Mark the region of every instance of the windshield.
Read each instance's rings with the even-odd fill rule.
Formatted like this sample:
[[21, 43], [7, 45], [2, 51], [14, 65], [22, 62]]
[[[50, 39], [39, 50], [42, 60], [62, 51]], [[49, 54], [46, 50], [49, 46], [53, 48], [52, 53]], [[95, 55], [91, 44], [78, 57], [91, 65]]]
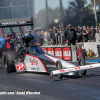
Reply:
[[45, 53], [41, 47], [39, 46], [33, 46], [35, 47], [31, 47], [30, 46], [29, 51], [31, 54], [36, 54], [36, 53], [40, 54], [44, 54]]

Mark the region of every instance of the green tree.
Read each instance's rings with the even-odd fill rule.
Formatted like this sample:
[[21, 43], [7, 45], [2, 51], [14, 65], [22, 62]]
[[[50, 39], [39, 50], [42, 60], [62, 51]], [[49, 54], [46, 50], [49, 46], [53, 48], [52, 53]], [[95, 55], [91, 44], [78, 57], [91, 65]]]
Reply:
[[[89, 4], [87, 4], [87, 0], [72, 0], [74, 1], [70, 1], [69, 4], [69, 8], [64, 11], [66, 12], [65, 19], [69, 19], [65, 21], [65, 24], [68, 25], [70, 23], [75, 27], [79, 26], [77, 25], [83, 26], [81, 25], [85, 25], [92, 26], [90, 25], [92, 22], [93, 21], [93, 24], [91, 25], [94, 25], [93, 14], [92, 16], [93, 12], [93, 11], [91, 3]], [[91, 18], [92, 20], [92, 21], [90, 20]]]
[[[98, 6], [100, 10], [100, 0], [95, 0], [96, 2], [96, 6]], [[94, 5], [94, 0], [91, 0], [91, 3], [93, 7]]]
[[73, 0], [75, 1], [71, 1], [70, 4], [69, 9], [72, 9], [74, 11], [76, 16], [77, 16], [77, 19], [82, 20], [82, 18], [86, 15], [90, 13], [92, 13], [93, 10], [91, 8], [93, 7], [89, 4], [90, 5], [85, 5], [87, 4], [87, 0]]

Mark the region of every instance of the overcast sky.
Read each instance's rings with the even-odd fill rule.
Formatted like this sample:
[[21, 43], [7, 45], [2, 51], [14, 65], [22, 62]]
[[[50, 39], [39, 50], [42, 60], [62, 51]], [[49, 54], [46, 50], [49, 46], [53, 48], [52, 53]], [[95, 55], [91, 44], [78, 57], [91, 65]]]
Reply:
[[[39, 11], [40, 10], [45, 8], [45, 0], [35, 0], [35, 13], [37, 14]], [[61, 6], [59, 4], [59, 0], [48, 0], [48, 6], [54, 9], [55, 8]], [[71, 0], [62, 0], [63, 4], [63, 5], [64, 8], [68, 8], [69, 4], [69, 1], [73, 1]], [[88, 1], [89, 4], [90, 2], [90, 0], [86, 0]]]

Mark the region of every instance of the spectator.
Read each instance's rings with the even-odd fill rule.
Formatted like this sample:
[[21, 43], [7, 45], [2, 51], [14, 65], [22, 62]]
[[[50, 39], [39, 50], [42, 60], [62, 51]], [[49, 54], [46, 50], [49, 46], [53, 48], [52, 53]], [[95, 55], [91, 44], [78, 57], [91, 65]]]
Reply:
[[[59, 34], [57, 30], [52, 30], [54, 31], [51, 31], [50, 35], [50, 39], [53, 45], [58, 44]], [[53, 29], [55, 29], [54, 27]]]
[[93, 26], [92, 26], [90, 30], [90, 40], [95, 40], [95, 37], [96, 31]]
[[50, 38], [50, 34], [52, 30], [51, 28], [50, 28], [47, 35], [48, 42], [48, 46], [49, 45], [51, 41]]
[[6, 42], [7, 40], [7, 50], [14, 50], [14, 43], [12, 39], [12, 35], [10, 34], [8, 34], [7, 37]]
[[37, 38], [37, 42], [41, 43], [40, 42], [39, 34], [40, 36], [41, 32], [39, 31], [36, 32]]
[[53, 27], [53, 31], [55, 34], [56, 28], [56, 27]]
[[79, 27], [79, 32], [81, 33], [83, 29], [82, 27]]
[[25, 33], [25, 37], [26, 37], [30, 34], [30, 30], [27, 30], [29, 31]]
[[43, 36], [44, 38], [44, 45], [48, 45], [48, 32], [46, 32], [48, 31], [44, 32]]
[[57, 41], [58, 43], [56, 44], [61, 44], [61, 37], [60, 30], [57, 30]]
[[4, 34], [2, 34], [0, 40], [0, 59], [3, 55], [3, 50], [5, 53], [6, 49], [6, 37], [5, 39]]
[[7, 38], [7, 34], [5, 34], [4, 37]]
[[98, 28], [98, 24], [95, 29], [96, 31], [97, 34], [99, 32]]
[[43, 31], [41, 31], [39, 37], [40, 44], [42, 47], [43, 43]]
[[83, 42], [87, 42], [88, 40], [88, 35], [89, 33], [87, 29], [86, 30], [86, 26], [83, 26], [82, 34], [83, 36]]
[[87, 26], [87, 29], [89, 29], [89, 26]]
[[36, 33], [32, 30], [31, 31], [31, 35], [34, 36], [35, 41], [37, 44], [38, 40], [38, 37]]
[[75, 30], [77, 37], [78, 42], [81, 42], [82, 40], [82, 34], [79, 32], [77, 27], [76, 26]]
[[66, 43], [68, 43], [68, 45], [72, 45], [71, 44], [75, 45], [77, 41], [77, 36], [75, 30], [73, 29], [71, 23], [70, 25], [69, 23], [68, 28], [65, 32], [64, 34], [65, 36]]
[[2, 40], [2, 36], [0, 39], [0, 58], [2, 58], [3, 52], [3, 47]]
[[61, 31], [62, 40], [62, 44], [65, 44], [65, 39], [64, 34], [64, 30]]
[[100, 27], [98, 27], [98, 33], [100, 37]]
[[21, 33], [19, 33], [17, 34], [18, 42], [21, 43], [22, 37], [21, 38]]

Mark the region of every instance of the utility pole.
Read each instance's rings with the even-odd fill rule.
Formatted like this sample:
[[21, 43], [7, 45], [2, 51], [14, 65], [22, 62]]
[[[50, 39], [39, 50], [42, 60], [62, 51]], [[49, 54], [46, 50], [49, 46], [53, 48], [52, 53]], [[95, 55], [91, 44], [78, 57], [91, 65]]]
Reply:
[[60, 2], [60, 9], [61, 19], [61, 23], [59, 24], [60, 32], [61, 43], [62, 45], [62, 36], [61, 29], [63, 26], [64, 15], [63, 11], [62, 0], [60, 0], [59, 4]]
[[60, 8], [61, 20], [63, 23], [63, 9], [62, 4], [62, 0], [60, 0]]
[[48, 1], [46, 0], [46, 17], [47, 29], [48, 29], [49, 22], [48, 17]]
[[96, 27], [98, 23], [97, 20], [97, 15], [96, 8], [96, 4], [95, 0], [94, 1], [94, 9], [95, 15]]
[[36, 0], [32, 0], [32, 7], [33, 11], [32, 9], [33, 13], [33, 23], [35, 20], [35, 6], [34, 1]]

